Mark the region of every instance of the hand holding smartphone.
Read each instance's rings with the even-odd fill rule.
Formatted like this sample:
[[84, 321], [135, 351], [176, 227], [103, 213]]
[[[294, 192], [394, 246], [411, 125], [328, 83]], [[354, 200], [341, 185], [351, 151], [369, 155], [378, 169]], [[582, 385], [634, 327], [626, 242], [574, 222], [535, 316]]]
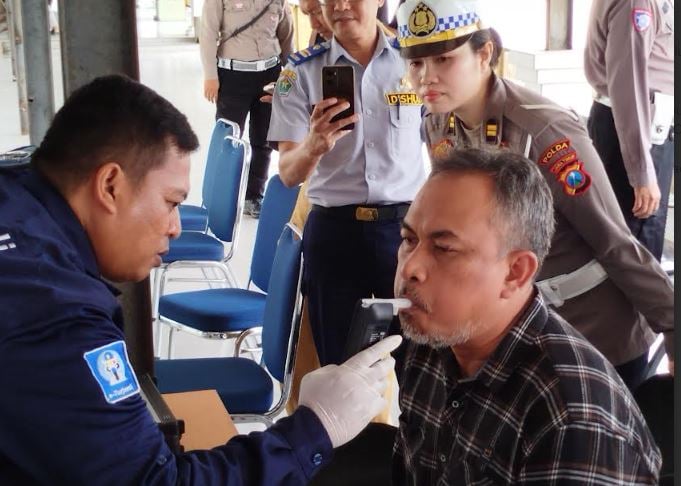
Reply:
[[399, 309], [411, 307], [411, 303], [408, 299], [400, 298], [393, 299], [362, 299], [358, 301], [355, 307], [351, 324], [350, 331], [344, 352], [344, 361], [377, 342], [386, 337], [393, 319], [397, 314]]
[[[352, 66], [346, 65], [331, 65], [322, 67], [322, 91], [323, 99], [336, 98], [340, 101], [346, 101], [350, 104], [349, 108], [343, 111], [331, 119], [331, 123], [351, 116], [355, 113], [354, 108], [354, 71]], [[343, 130], [352, 130], [356, 124], [352, 123], [343, 127]]]

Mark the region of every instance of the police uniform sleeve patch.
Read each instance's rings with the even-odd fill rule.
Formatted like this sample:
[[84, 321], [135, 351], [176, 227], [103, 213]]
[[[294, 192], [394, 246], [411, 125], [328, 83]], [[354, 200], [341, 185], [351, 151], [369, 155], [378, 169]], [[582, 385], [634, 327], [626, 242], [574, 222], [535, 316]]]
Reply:
[[576, 196], [585, 193], [591, 185], [591, 176], [584, 170], [582, 162], [578, 160], [565, 166], [558, 176], [558, 180], [563, 184], [563, 189], [566, 194], [570, 196]]
[[566, 154], [570, 147], [570, 140], [566, 138], [557, 141], [549, 145], [549, 147], [541, 154], [539, 158], [539, 162], [542, 166], [549, 165], [555, 160], [560, 157]]
[[431, 145], [430, 150], [431, 157], [435, 160], [443, 159], [443, 158], [447, 157], [454, 148], [452, 141], [447, 138], [444, 138]]
[[576, 196], [585, 193], [591, 185], [591, 176], [583, 167], [583, 163], [580, 161], [576, 150], [572, 147], [569, 139], [564, 138], [551, 143], [547, 149], [541, 153], [538, 161], [540, 166], [548, 168], [549, 172], [555, 176], [557, 182], [561, 184], [565, 193], [570, 196]]
[[106, 401], [111, 404], [116, 403], [139, 393], [140, 389], [136, 376], [129, 361], [125, 341], [119, 340], [83, 353], [83, 357], [100, 388]]
[[651, 26], [652, 22], [652, 12], [648, 10], [644, 9], [634, 8], [632, 11], [632, 22], [634, 27], [637, 32], [645, 32]]
[[561, 156], [554, 162], [549, 166], [549, 170], [554, 174], [560, 174], [567, 165], [572, 163], [577, 160], [577, 154], [574, 149], [570, 148], [565, 154]]
[[297, 76], [296, 72], [287, 68], [282, 70], [277, 81], [276, 89], [278, 95], [284, 97], [288, 96], [291, 90], [295, 84], [298, 76]]

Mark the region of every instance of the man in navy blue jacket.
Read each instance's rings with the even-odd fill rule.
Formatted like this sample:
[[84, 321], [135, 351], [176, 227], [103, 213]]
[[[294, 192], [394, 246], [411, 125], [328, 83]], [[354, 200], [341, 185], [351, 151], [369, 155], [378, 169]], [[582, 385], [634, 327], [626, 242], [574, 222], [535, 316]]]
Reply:
[[286, 485], [305, 484], [315, 471], [330, 460], [333, 448], [353, 438], [384, 405], [381, 390], [393, 362], [388, 353], [399, 344], [399, 338], [384, 341], [338, 366], [323, 368], [308, 376], [302, 384], [299, 409], [264, 432], [236, 437], [214, 450], [172, 454], [147, 410], [125, 348], [121, 308], [116, 300], [117, 290], [105, 281], [138, 281], [145, 278], [180, 231], [177, 207], [189, 192], [189, 155], [199, 144], [185, 117], [154, 91], [121, 75], [96, 79], [73, 94], [57, 114], [30, 166], [0, 169], [0, 421], [0, 484], [115, 484]]

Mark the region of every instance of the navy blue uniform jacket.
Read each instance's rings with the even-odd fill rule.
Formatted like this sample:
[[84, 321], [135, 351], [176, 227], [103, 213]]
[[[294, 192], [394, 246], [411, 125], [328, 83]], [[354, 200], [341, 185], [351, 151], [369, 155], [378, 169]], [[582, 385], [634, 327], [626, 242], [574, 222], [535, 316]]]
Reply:
[[102, 279], [87, 235], [65, 200], [46, 180], [32, 169], [0, 170], [0, 484], [137, 485], [147, 484], [162, 485], [304, 485], [316, 469], [330, 459], [332, 452], [329, 437], [314, 413], [303, 407], [265, 432], [235, 437], [226, 444], [209, 451], [197, 451], [176, 455], [171, 453], [138, 392], [110, 404], [84, 356], [89, 352], [123, 340], [121, 309], [116, 299], [117, 291]]

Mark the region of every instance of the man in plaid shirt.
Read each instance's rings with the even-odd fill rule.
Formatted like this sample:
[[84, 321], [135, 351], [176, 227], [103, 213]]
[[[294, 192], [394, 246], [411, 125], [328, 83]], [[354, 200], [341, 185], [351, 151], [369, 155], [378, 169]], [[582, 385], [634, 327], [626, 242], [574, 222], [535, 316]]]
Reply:
[[400, 372], [400, 405], [402, 413], [394, 451], [393, 485], [584, 484], [612, 485], [656, 484], [662, 459], [637, 405], [615, 371], [605, 358], [565, 321], [548, 309], [534, 286], [534, 278], [549, 248], [554, 228], [552, 194], [537, 166], [524, 157], [506, 152], [457, 151], [435, 168], [404, 218], [395, 289], [396, 296], [409, 298], [413, 305], [399, 314], [407, 341], [404, 365]]

